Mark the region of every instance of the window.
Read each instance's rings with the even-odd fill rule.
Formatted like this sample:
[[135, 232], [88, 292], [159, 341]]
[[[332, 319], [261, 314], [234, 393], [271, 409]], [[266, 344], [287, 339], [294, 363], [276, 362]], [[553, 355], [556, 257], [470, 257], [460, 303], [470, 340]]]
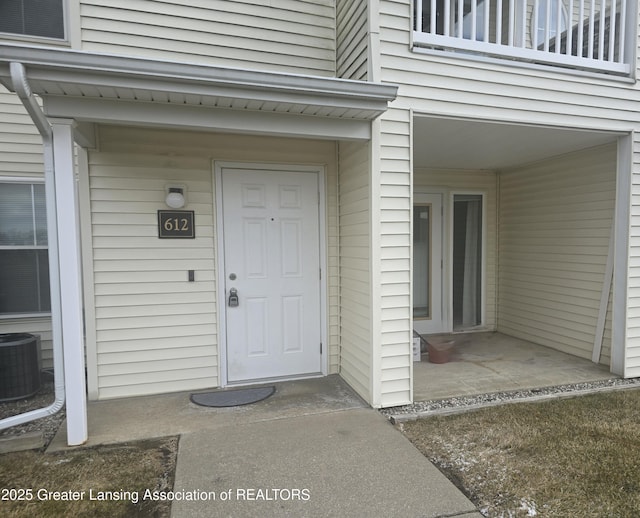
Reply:
[[0, 0], [0, 32], [23, 35], [61, 39], [65, 38], [63, 0]]
[[432, 246], [431, 231], [431, 219], [432, 205], [427, 203], [413, 205], [413, 226], [414, 230], [413, 237], [414, 256], [413, 271], [414, 280], [413, 285], [413, 294], [414, 300], [413, 315], [414, 319], [427, 319], [431, 318], [431, 250]]
[[0, 315], [50, 312], [50, 303], [46, 216], [44, 184], [40, 183], [19, 183], [0, 183]]

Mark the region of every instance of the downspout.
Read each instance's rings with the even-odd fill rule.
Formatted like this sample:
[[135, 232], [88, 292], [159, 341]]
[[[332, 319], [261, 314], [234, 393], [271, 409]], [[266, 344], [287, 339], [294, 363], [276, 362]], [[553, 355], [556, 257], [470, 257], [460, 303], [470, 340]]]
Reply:
[[35, 99], [27, 81], [25, 69], [21, 63], [11, 62], [10, 67], [11, 77], [13, 88], [36, 126], [42, 137], [44, 149], [44, 165], [48, 247], [51, 301], [52, 334], [55, 394], [54, 402], [49, 406], [6, 418], [0, 421], [0, 430], [52, 415], [58, 412], [63, 406], [65, 402], [65, 392], [60, 292], [57, 219], [56, 215], [56, 197], [54, 181], [53, 148], [53, 134], [52, 129], [45, 115]]

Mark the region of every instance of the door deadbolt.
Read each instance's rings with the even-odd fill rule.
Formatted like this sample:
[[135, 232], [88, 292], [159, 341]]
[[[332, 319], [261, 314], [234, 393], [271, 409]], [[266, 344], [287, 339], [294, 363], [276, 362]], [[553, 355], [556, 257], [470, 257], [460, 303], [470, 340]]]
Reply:
[[230, 307], [235, 307], [239, 306], [239, 299], [238, 295], [237, 290], [236, 288], [232, 288], [229, 290], [228, 305]]

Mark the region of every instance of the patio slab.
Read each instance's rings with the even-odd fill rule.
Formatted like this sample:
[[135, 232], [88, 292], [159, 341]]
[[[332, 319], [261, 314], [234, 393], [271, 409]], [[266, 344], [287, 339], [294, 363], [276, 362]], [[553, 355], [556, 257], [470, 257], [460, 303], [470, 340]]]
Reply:
[[539, 345], [495, 332], [483, 332], [450, 335], [456, 343], [450, 362], [442, 364], [433, 364], [428, 362], [428, 355], [423, 354], [421, 362], [414, 362], [414, 401], [423, 401], [506, 391], [536, 388], [616, 378], [605, 365], [597, 365], [589, 361]]

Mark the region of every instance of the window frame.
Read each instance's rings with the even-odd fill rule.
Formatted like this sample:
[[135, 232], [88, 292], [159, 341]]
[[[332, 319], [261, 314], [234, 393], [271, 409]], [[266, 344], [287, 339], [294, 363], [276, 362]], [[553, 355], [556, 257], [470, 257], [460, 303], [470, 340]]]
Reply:
[[[13, 184], [44, 185], [46, 180], [42, 177], [8, 177], [0, 176], [0, 186], [4, 184]], [[0, 320], [13, 320], [27, 318], [46, 318], [51, 316], [51, 309], [50, 311], [32, 312], [0, 313]], [[17, 245], [13, 246], [7, 245], [0, 245], [0, 251], [5, 250], [45, 250], [49, 251], [49, 245], [47, 241], [47, 245]]]
[[72, 38], [70, 28], [71, 13], [79, 13], [79, 0], [61, 0], [62, 6], [63, 34], [65, 35], [61, 38], [57, 38], [35, 35], [6, 32], [0, 31], [0, 40], [10, 40], [23, 42], [47, 44], [51, 45], [72, 46]]

